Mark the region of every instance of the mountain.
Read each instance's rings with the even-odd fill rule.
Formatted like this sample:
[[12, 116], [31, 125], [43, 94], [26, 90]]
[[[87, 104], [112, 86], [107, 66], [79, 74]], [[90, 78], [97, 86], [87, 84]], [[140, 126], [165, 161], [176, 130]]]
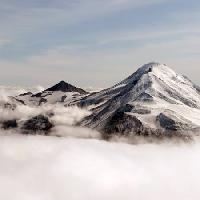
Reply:
[[113, 134], [132, 135], [155, 135], [160, 136], [181, 135], [183, 136], [198, 131], [200, 126], [200, 89], [187, 78], [174, 72], [174, 71], [165, 65], [157, 63], [150, 63], [143, 66], [130, 76], [112, 87], [99, 92], [88, 95], [80, 101], [80, 106], [86, 106], [91, 108], [92, 114], [83, 120], [80, 124], [82, 126], [86, 126], [101, 131], [107, 137]]
[[80, 88], [78, 88], [70, 84], [65, 82], [66, 81], [60, 81], [59, 83], [55, 85], [50, 88], [49, 88], [44, 91], [50, 91], [54, 92], [58, 91], [65, 92], [76, 92], [82, 94], [87, 94], [87, 92]]
[[23, 102], [27, 105], [34, 105], [39, 106], [43, 104], [49, 104], [62, 103], [68, 105], [72, 104], [77, 101], [79, 101], [82, 96], [84, 96], [88, 94], [86, 91], [80, 88], [78, 88], [64, 81], [60, 81], [60, 82], [53, 86], [39, 93], [33, 94], [30, 92], [22, 94], [14, 98], [17, 100]]
[[[100, 131], [105, 139], [114, 135], [133, 136], [138, 135], [147, 136], [166, 137], [176, 136], [186, 138], [190, 137], [199, 133], [200, 129], [200, 88], [193, 83], [186, 77], [178, 74], [164, 64], [154, 63], [148, 63], [141, 67], [134, 73], [122, 81], [110, 88], [102, 90], [98, 92], [88, 93], [84, 90], [71, 85], [63, 81], [37, 94], [27, 93], [22, 94], [16, 97], [10, 97], [10, 103], [2, 103], [3, 109], [7, 109], [15, 111], [18, 105], [29, 106], [53, 105], [58, 103], [62, 106], [76, 106], [83, 107], [92, 113], [76, 125], [93, 129]], [[8, 121], [3, 121], [2, 127], [9, 128], [18, 127], [17, 121], [25, 123], [19, 127], [25, 127], [22, 131], [30, 132], [32, 128], [34, 133], [41, 131], [47, 134], [54, 125], [51, 118], [55, 113], [40, 113], [40, 116], [34, 116], [27, 122], [20, 119], [12, 119]]]

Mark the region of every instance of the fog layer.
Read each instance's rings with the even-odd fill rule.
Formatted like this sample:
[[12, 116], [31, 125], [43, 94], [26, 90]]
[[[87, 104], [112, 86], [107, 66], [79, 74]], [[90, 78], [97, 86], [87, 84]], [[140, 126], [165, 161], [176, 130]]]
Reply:
[[200, 194], [199, 186], [200, 176], [199, 170], [200, 166], [199, 158], [200, 152], [200, 148], [199, 143], [178, 145], [172, 144], [150, 144], [130, 145], [123, 143], [114, 143], [91, 139], [58, 138], [54, 137], [36, 136], [6, 135], [0, 135], [0, 159], [1, 163], [0, 168], [0, 199], [9, 200], [36, 200], [53, 200], [57, 199], [62, 200], [120, 200], [124, 199], [128, 200], [137, 199], [144, 200], [148, 199], [161, 200], [159, 199], [167, 200], [172, 199], [177, 200], [200, 199]]

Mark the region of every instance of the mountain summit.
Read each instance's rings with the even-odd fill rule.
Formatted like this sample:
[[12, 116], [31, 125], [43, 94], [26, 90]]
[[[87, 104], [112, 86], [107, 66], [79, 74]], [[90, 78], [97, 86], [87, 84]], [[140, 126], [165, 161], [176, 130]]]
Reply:
[[200, 104], [199, 93], [195, 85], [187, 78], [181, 75], [179, 75], [171, 69], [165, 65], [157, 63], [150, 63], [145, 65], [140, 68], [134, 73], [126, 79], [121, 82], [113, 87], [114, 90], [116, 87], [129, 88], [132, 93], [132, 100], [137, 99], [148, 97], [155, 101], [165, 101], [178, 104], [182, 103], [187, 105], [191, 107], [200, 108]]
[[60, 81], [60, 82], [53, 86], [41, 92], [35, 94], [29, 93], [22, 94], [14, 98], [17, 100], [22, 102], [27, 105], [35, 105], [39, 106], [43, 104], [54, 104], [58, 103], [67, 104], [67, 105], [77, 101], [84, 96], [88, 94], [86, 91], [80, 88], [78, 88], [64, 81]]
[[59, 83], [45, 90], [45, 91], [49, 91], [56, 92], [54, 91], [69, 92], [77, 92], [81, 94], [86, 94], [87, 92], [80, 88], [78, 88], [70, 84], [65, 82], [66, 81], [60, 81]]
[[199, 129], [200, 121], [199, 113], [200, 115], [200, 94], [198, 89], [190, 80], [183, 76], [178, 74], [165, 65], [157, 63], [150, 63], [144, 65], [129, 77], [110, 88], [89, 96], [81, 102], [81, 105], [87, 105], [91, 104], [96, 105], [93, 109], [93, 113], [82, 122], [82, 125], [97, 129], [108, 134], [116, 133], [125, 134], [141, 134], [146, 135], [155, 133], [161, 135], [166, 134], [168, 135], [174, 132], [181, 134], [185, 131], [193, 131]]

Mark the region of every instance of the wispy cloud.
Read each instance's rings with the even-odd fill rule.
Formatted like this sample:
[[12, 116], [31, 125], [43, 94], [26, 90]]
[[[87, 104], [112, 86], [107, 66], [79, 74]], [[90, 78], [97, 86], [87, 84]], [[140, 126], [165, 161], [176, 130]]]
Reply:
[[1, 38], [0, 36], [0, 46], [1, 46], [11, 43], [11, 40], [5, 38]]
[[7, 1], [0, 2], [1, 19], [0, 20], [2, 27], [2, 31], [5, 32], [15, 29], [16, 33], [20, 32], [29, 31], [38, 31], [42, 27], [55, 26], [65, 26], [73, 24], [79, 22], [96, 18], [101, 16], [105, 17], [105, 15], [110, 14], [114, 12], [126, 9], [142, 7], [154, 4], [164, 3], [168, 0], [148, 0], [150, 1], [142, 0], [104, 0], [100, 1], [96, 0], [88, 0], [82, 1], [78, 0], [74, 1], [67, 1], [61, 0], [54, 2], [44, 3], [40, 1], [23, 1], [9, 0]]
[[[153, 60], [169, 64], [180, 71], [180, 65], [186, 67], [182, 70], [188, 75], [191, 75], [195, 81], [199, 81], [196, 74], [191, 74], [189, 69], [185, 66], [192, 62], [194, 72], [198, 68], [199, 60], [197, 57], [199, 54], [198, 38], [200, 33], [199, 24], [199, 14], [197, 11], [198, 6], [196, 0], [190, 1], [181, 6], [179, 0], [108, 0], [73, 0], [44, 1], [38, 0], [32, 1], [20, 0], [9, 0], [5, 1], [0, 1], [0, 26], [2, 36], [7, 36], [8, 40], [0, 36], [0, 67], [1, 71], [0, 78], [1, 81], [7, 83], [39, 83], [46, 85], [58, 80], [63, 79], [73, 83], [86, 86], [93, 84], [98, 87], [102, 87], [110, 85], [131, 73], [142, 64]], [[101, 82], [103, 77], [108, 81]], [[186, 4], [192, 9], [186, 9]], [[115, 76], [111, 73], [115, 70]]]
[[[198, 35], [188, 35], [184, 33], [181, 37], [174, 37], [173, 39], [156, 41], [152, 39], [155, 36], [150, 37], [150, 35], [140, 37], [152, 38], [149, 40], [136, 47], [131, 46], [124, 48], [110, 49], [106, 48], [86, 51], [83, 53], [77, 53], [87, 47], [81, 46], [62, 46], [47, 50], [42, 53], [27, 57], [20, 61], [0, 60], [0, 67], [5, 72], [0, 77], [1, 80], [14, 80], [19, 83], [28, 82], [34, 84], [40, 83], [46, 85], [54, 83], [62, 79], [77, 85], [86, 86], [90, 86], [91, 84], [96, 87], [101, 87], [110, 86], [132, 73], [140, 66], [145, 63], [152, 61], [156, 61], [167, 64], [175, 70], [188, 76], [193, 80], [198, 83], [199, 80], [198, 73], [200, 63], [198, 56], [200, 53], [200, 48], [197, 42], [198, 40]], [[113, 77], [113, 70], [115, 71], [115, 75]], [[170, 32], [172, 35], [176, 33]], [[158, 32], [154, 34], [160, 34]]]

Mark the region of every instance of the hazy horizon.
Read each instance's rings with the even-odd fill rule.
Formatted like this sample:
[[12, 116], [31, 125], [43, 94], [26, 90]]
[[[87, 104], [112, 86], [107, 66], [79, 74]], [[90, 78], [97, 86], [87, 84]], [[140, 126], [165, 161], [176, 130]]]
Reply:
[[[100, 90], [111, 87], [123, 80], [135, 72], [137, 72], [135, 71], [144, 65], [144, 64], [137, 67], [134, 69], [136, 70], [131, 73], [124, 76], [125, 75], [121, 75], [121, 79], [116, 80], [109, 84], [104, 84], [105, 81], [104, 81], [102, 76], [102, 80], [99, 81], [102, 82], [98, 85], [93, 84], [95, 85], [90, 84], [86, 85], [78, 85], [79, 83], [77, 80], [77, 79], [72, 80], [71, 82], [66, 79], [59, 79], [59, 78], [55, 80], [54, 78], [50, 79], [52, 78], [49, 79], [48, 84], [42, 84], [38, 82], [39, 83], [32, 82], [34, 83], [28, 83], [25, 81], [20, 81], [17, 83], [13, 83], [11, 82], [6, 85], [5, 83], [0, 83], [0, 89], [4, 89], [2, 90], [8, 89], [15, 90], [15, 88], [17, 92], [17, 90], [34, 91], [41, 91], [60, 82], [60, 81], [64, 81], [77, 87], [83, 88], [84, 90], [89, 91], [93, 91]], [[200, 85], [200, 81], [198, 84], [198, 81], [195, 81], [185, 74], [179, 73], [177, 71], [170, 67], [173, 70], [178, 74], [188, 77], [192, 82], [198, 85]], [[88, 83], [89, 83], [90, 79], [87, 79]], [[148, 63], [144, 63], [147, 64], [149, 64]], [[152, 62], [148, 62], [150, 63]], [[157, 61], [156, 63], [158, 63]], [[91, 82], [92, 84], [92, 81]]]

